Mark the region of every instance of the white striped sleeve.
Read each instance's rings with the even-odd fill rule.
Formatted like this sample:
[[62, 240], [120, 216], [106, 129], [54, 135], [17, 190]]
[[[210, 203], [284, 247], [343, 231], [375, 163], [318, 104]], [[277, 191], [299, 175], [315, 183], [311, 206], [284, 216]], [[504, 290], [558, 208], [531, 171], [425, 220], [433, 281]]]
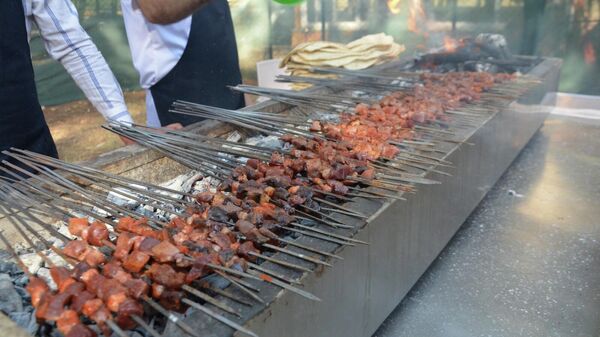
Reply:
[[32, 0], [32, 12], [33, 20], [38, 27], [46, 48], [51, 57], [62, 63], [68, 72], [96, 108], [107, 119], [125, 122], [133, 122], [126, 106], [122, 90], [104, 58], [89, 36], [80, 25], [76, 9], [70, 0]]

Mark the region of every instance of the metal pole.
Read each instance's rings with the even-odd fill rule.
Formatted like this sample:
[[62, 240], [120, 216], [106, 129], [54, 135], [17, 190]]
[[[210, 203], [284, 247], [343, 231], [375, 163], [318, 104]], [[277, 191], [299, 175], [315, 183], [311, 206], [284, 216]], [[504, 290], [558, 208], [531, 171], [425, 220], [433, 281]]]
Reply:
[[321, 40], [325, 41], [326, 39], [326, 3], [325, 5], [326, 0], [321, 0]]
[[269, 59], [273, 59], [273, 33], [272, 12], [272, 1], [270, 0], [266, 0], [268, 5], [268, 57]]
[[455, 36], [456, 32], [457, 14], [457, 1], [459, 0], [452, 0], [452, 35]]

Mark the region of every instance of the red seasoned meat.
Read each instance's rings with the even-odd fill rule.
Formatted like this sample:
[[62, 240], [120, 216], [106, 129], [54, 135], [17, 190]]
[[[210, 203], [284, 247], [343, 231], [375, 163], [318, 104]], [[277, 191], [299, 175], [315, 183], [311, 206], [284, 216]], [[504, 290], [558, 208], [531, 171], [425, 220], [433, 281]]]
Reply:
[[181, 301], [183, 297], [184, 299], [184, 294], [180, 291], [166, 289], [162, 294], [159, 303], [168, 310], [172, 310], [176, 311], [181, 310]]
[[68, 334], [74, 326], [81, 323], [80, 318], [79, 320], [79, 315], [76, 311], [72, 310], [65, 310], [61, 316], [56, 322], [58, 330], [64, 335], [68, 335]]
[[254, 245], [251, 241], [247, 241], [240, 245], [238, 249], [238, 254], [252, 261], [256, 260], [256, 257], [249, 255], [250, 252], [259, 253], [261, 253], [260, 252]]
[[82, 312], [83, 307], [86, 302], [95, 298], [97, 297], [93, 294], [87, 291], [83, 291], [73, 298], [71, 303], [70, 308], [80, 313]]
[[179, 289], [184, 284], [185, 280], [185, 273], [176, 272], [170, 265], [165, 264], [153, 263], [150, 268], [146, 271], [146, 275], [156, 282], [163, 285], [168, 288], [175, 289]]
[[78, 280], [80, 279], [82, 274], [92, 268], [84, 261], [76, 264], [71, 271], [71, 275], [74, 276], [72, 277]]
[[99, 222], [95, 222], [87, 229], [86, 233], [86, 237], [81, 237], [85, 240], [92, 245], [99, 247], [104, 246], [104, 242], [109, 239], [109, 232], [105, 225]]
[[197, 202], [202, 203], [209, 203], [213, 200], [214, 196], [214, 193], [208, 192], [202, 192], [198, 194], [194, 197], [196, 198]]
[[102, 264], [106, 261], [106, 257], [99, 251], [90, 247], [85, 255], [85, 262], [92, 267], [94, 267]]
[[68, 226], [69, 232], [73, 235], [77, 237], [80, 237], [83, 231], [89, 227], [89, 224], [87, 219], [83, 218], [70, 218], [69, 221]]
[[68, 242], [66, 246], [63, 248], [63, 253], [67, 256], [75, 259], [81, 262], [84, 258], [86, 253], [89, 246], [88, 245], [85, 241], [79, 240], [74, 240], [69, 242]]
[[87, 301], [83, 306], [82, 313], [89, 318], [98, 324], [103, 325], [106, 321], [112, 319], [112, 316], [110, 312], [104, 304], [102, 300], [98, 298]]
[[100, 286], [106, 279], [104, 276], [100, 275], [96, 269], [90, 269], [83, 273], [81, 277], [81, 281], [86, 285], [86, 290], [93, 294], [97, 294], [98, 290]]
[[114, 260], [104, 265], [102, 273], [105, 277], [115, 279], [122, 284], [131, 279], [133, 277], [128, 273], [126, 272], [118, 261]]
[[74, 281], [69, 283], [67, 286], [66, 284], [61, 288], [58, 290], [60, 293], [69, 294], [76, 296], [77, 296], [82, 292], [85, 290], [85, 286], [82, 282], [78, 282], [73, 279], [70, 279]]
[[161, 243], [153, 247], [151, 251], [152, 257], [159, 262], [163, 263], [175, 261], [177, 255], [181, 253], [178, 248], [170, 242], [166, 241], [162, 241]]
[[46, 311], [44, 317], [45, 320], [50, 321], [55, 321], [59, 319], [63, 313], [66, 307], [70, 302], [73, 296], [72, 294], [65, 294], [59, 293], [50, 297]]
[[160, 299], [160, 298], [165, 290], [166, 290], [166, 287], [162, 285], [157, 283], [153, 283], [152, 286], [152, 297], [156, 299]]
[[113, 254], [114, 257], [120, 260], [122, 260], [127, 257], [133, 246], [133, 241], [130, 240], [134, 237], [134, 235], [127, 232], [122, 232], [119, 236], [117, 240], [116, 248]]
[[111, 279], [107, 279], [99, 286], [97, 294], [98, 298], [102, 299], [109, 310], [113, 312], [117, 312], [120, 304], [128, 298], [127, 293], [127, 289], [122, 286], [117, 280]]
[[242, 234], [246, 235], [246, 234], [251, 232], [255, 227], [253, 224], [248, 221], [242, 220], [238, 220], [236, 223], [236, 227]]
[[132, 315], [143, 316], [144, 311], [142, 305], [137, 301], [130, 298], [120, 304], [117, 316], [114, 321], [123, 329], [130, 330], [136, 327], [136, 324], [131, 318]]
[[185, 280], [186, 283], [190, 283], [197, 279], [202, 277], [209, 273], [210, 270], [207, 264], [215, 262], [212, 256], [208, 254], [198, 254], [195, 258], [193, 265], [189, 272], [187, 274]]
[[26, 287], [27, 292], [28, 292], [31, 298], [32, 306], [37, 309], [43, 294], [49, 293], [49, 288], [45, 281], [37, 277], [34, 276], [30, 278], [29, 284]]
[[232, 243], [229, 237], [226, 235], [220, 232], [214, 233], [216, 232], [212, 232], [209, 236], [213, 242], [223, 249], [227, 249]]
[[137, 273], [141, 271], [150, 259], [150, 255], [146, 253], [139, 251], [133, 251], [123, 262], [123, 268], [130, 272]]
[[97, 334], [86, 326], [86, 325], [80, 323], [80, 324], [75, 325], [70, 329], [69, 333], [64, 336], [66, 337], [97, 337]]
[[126, 281], [122, 284], [128, 289], [128, 294], [133, 298], [138, 299], [149, 292], [149, 284], [144, 281], [140, 279], [131, 279]]
[[50, 269], [50, 274], [58, 289], [62, 288], [67, 286], [74, 281], [71, 276], [71, 272], [67, 269], [64, 267], [55, 267]]

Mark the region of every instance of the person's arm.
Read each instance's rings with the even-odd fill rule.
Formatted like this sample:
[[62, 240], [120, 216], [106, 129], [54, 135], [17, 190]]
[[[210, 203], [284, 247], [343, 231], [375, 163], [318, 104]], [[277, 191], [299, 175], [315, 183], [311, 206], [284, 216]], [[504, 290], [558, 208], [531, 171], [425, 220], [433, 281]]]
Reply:
[[80, 24], [76, 10], [70, 0], [32, 0], [32, 13], [31, 13], [50, 56], [61, 63], [82, 90], [88, 99], [106, 119], [127, 123], [131, 123], [132, 119], [127, 109], [122, 91], [116, 79], [102, 55]]
[[212, 0], [136, 0], [145, 18], [150, 22], [156, 24], [170, 24], [181, 20], [192, 14], [202, 6]]

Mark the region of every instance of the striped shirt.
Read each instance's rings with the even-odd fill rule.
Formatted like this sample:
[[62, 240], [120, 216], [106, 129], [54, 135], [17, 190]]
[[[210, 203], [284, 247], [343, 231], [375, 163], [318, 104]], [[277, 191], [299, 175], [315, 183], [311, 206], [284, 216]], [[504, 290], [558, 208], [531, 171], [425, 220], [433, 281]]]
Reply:
[[126, 106], [122, 90], [116, 79], [102, 55], [80, 24], [77, 11], [71, 0], [23, 0], [26, 18], [27, 29], [30, 34], [33, 25], [37, 26], [47, 51], [52, 58], [60, 62], [82, 90], [88, 99], [105, 118], [123, 122], [133, 122]]

